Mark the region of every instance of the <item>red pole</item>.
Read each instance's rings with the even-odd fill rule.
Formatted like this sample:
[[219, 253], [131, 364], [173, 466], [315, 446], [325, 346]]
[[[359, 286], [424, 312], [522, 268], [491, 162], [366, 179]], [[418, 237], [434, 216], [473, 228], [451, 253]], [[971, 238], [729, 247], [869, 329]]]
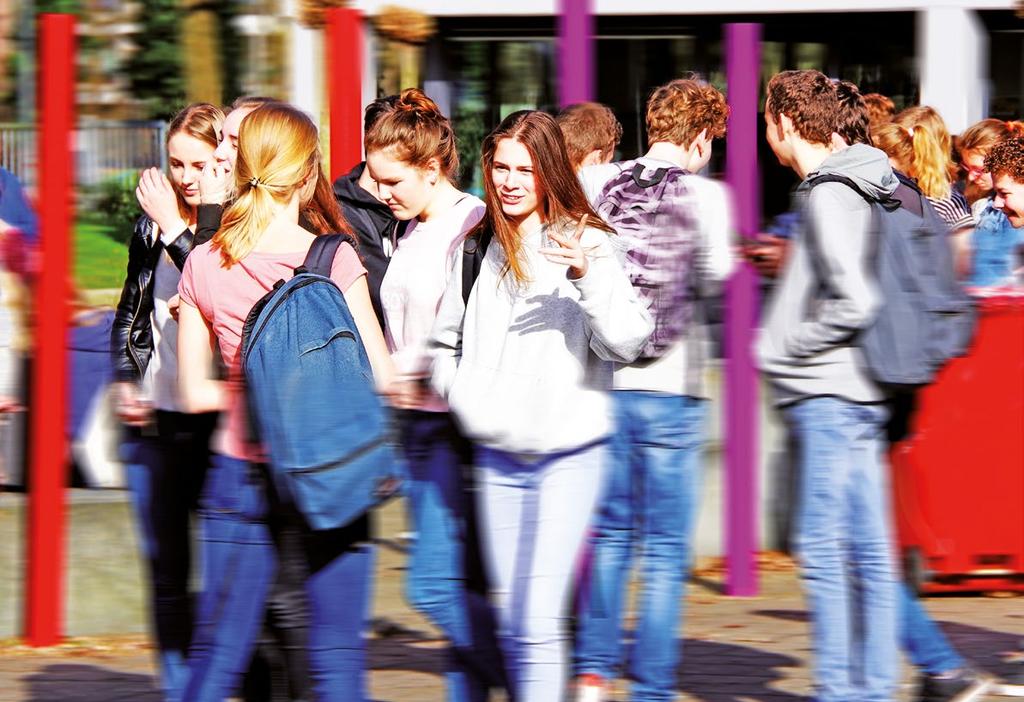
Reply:
[[327, 11], [326, 74], [333, 77], [328, 84], [330, 112], [330, 176], [332, 181], [345, 174], [362, 160], [362, 55], [363, 42], [362, 29], [362, 15], [358, 10], [349, 8], [332, 8]]
[[39, 202], [46, 204], [40, 210], [42, 264], [36, 287], [35, 343], [32, 385], [29, 485], [26, 609], [26, 637], [29, 645], [37, 647], [57, 645], [62, 635], [65, 517], [64, 495], [67, 471], [66, 415], [69, 276], [69, 237], [73, 206], [72, 191], [73, 175], [72, 130], [74, 126], [75, 29], [72, 15], [42, 14], [39, 19], [38, 113], [39, 127]]

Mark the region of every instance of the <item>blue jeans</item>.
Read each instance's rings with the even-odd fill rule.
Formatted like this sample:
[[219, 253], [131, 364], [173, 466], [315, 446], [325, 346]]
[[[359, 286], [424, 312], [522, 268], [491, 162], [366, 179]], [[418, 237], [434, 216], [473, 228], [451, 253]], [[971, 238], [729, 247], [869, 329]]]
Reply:
[[948, 639], [928, 613], [921, 602], [908, 585], [900, 583], [897, 594], [900, 630], [900, 643], [911, 662], [927, 674], [936, 675], [960, 669], [966, 665], [964, 660], [951, 645]]
[[562, 700], [567, 680], [568, 633], [567, 618], [570, 593], [576, 564], [600, 493], [608, 461], [608, 443], [600, 442], [562, 453], [523, 455], [477, 446], [476, 461], [480, 488], [481, 522], [487, 564], [499, 620], [499, 633], [512, 699], [524, 702], [554, 702]]
[[191, 542], [190, 515], [195, 509], [209, 460], [209, 440], [216, 423], [216, 415], [190, 415], [160, 411], [155, 414], [153, 425], [142, 429], [128, 428], [120, 452], [136, 518], [140, 547], [148, 568], [151, 587], [151, 608], [161, 673], [161, 686], [166, 700], [179, 699], [187, 674], [186, 657], [192, 634], [193, 610], [190, 590]]
[[446, 680], [449, 702], [475, 702], [487, 699], [490, 687], [502, 685], [503, 671], [497, 640], [494, 614], [489, 604], [478, 551], [475, 514], [471, 482], [464, 479], [463, 468], [472, 459], [469, 444], [459, 433], [448, 413], [408, 411], [402, 415], [402, 443], [408, 466], [407, 504], [417, 537], [409, 561], [407, 596], [411, 604], [438, 626], [450, 642]]
[[858, 404], [833, 397], [817, 397], [798, 402], [786, 409], [786, 416], [798, 438], [801, 449], [800, 502], [794, 544], [802, 566], [808, 603], [811, 611], [817, 698], [823, 702], [879, 702], [893, 699], [898, 678], [897, 637], [897, 587], [889, 521], [889, 490], [880, 456], [885, 410], [879, 406]]
[[371, 588], [373, 550], [365, 542], [368, 534], [365, 517], [341, 529], [312, 532], [292, 506], [279, 501], [263, 467], [222, 455], [214, 455], [201, 500], [205, 573], [189, 661], [189, 678], [183, 698], [189, 702], [220, 702], [234, 693], [247, 668], [263, 619], [269, 589], [279, 568], [305, 568], [305, 606], [294, 606], [294, 626], [308, 625], [308, 663], [317, 701], [364, 701], [365, 644], [363, 637]]
[[629, 668], [632, 700], [674, 700], [680, 651], [677, 633], [683, 598], [683, 590], [692, 555], [692, 535], [699, 502], [706, 402], [697, 398], [641, 391], [616, 391], [612, 393], [616, 414], [616, 432], [613, 438], [613, 462], [593, 534], [593, 549], [590, 594], [580, 612], [575, 666], [577, 674], [593, 673], [607, 679], [614, 678], [622, 655], [620, 630], [623, 604], [635, 545], [642, 559], [642, 587], [637, 608], [633, 652]]

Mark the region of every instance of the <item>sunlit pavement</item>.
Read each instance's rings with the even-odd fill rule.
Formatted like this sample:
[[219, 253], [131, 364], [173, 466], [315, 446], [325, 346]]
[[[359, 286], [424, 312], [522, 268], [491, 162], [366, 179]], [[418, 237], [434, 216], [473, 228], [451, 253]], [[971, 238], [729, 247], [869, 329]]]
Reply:
[[[794, 567], [785, 557], [769, 555], [762, 558], [761, 596], [737, 600], [719, 594], [723, 573], [713, 562], [705, 562], [697, 571], [687, 594], [684, 653], [679, 679], [680, 698], [725, 702], [757, 700], [768, 702], [792, 702], [810, 695], [808, 624]], [[33, 651], [11, 641], [0, 643], [0, 701], [29, 700], [40, 702], [156, 702], [161, 698], [154, 686], [152, 650], [144, 636], [128, 636], [76, 639], [59, 648]], [[371, 699], [404, 702], [443, 700], [443, 645], [430, 625], [406, 605], [403, 596], [405, 519], [400, 505], [394, 504], [381, 512], [378, 524], [380, 543], [373, 629], [369, 645]], [[979, 667], [1003, 675], [1015, 667], [1007, 658], [1024, 638], [1024, 598], [993, 596], [948, 596], [928, 599], [928, 607], [961, 652]], [[907, 667], [900, 699], [911, 699], [912, 671]], [[624, 688], [619, 688], [616, 699], [625, 699]]]

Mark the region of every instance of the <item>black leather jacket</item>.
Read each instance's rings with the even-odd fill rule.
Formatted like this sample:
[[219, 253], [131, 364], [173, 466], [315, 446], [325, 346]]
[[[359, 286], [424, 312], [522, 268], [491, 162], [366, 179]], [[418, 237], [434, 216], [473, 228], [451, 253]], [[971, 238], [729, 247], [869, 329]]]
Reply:
[[111, 350], [115, 379], [121, 381], [140, 381], [148, 364], [153, 348], [151, 313], [153, 309], [153, 292], [154, 272], [161, 253], [165, 248], [178, 270], [182, 269], [194, 243], [192, 230], [186, 230], [166, 247], [159, 238], [151, 242], [152, 220], [144, 214], [136, 221], [130, 243], [126, 279], [116, 311], [111, 334]]

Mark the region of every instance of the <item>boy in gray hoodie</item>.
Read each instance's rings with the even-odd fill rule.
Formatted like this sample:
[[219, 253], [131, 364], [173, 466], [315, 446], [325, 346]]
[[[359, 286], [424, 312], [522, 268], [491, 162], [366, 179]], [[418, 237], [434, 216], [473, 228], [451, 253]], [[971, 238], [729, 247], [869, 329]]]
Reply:
[[870, 206], [856, 191], [841, 183], [811, 184], [816, 175], [837, 174], [853, 180], [864, 193], [882, 198], [894, 192], [898, 183], [884, 153], [866, 145], [832, 151], [839, 106], [835, 85], [818, 71], [785, 71], [770, 80], [765, 115], [767, 140], [781, 164], [791, 167], [803, 180], [795, 196], [805, 224], [794, 240], [769, 306], [757, 349], [760, 364], [773, 385], [776, 398], [800, 444], [799, 510], [794, 543], [800, 558], [813, 625], [817, 698], [823, 702], [892, 700], [898, 678], [895, 568], [891, 551], [887, 482], [880, 454], [885, 417], [884, 396], [870, 376], [854, 338], [872, 320], [880, 299], [868, 265], [872, 235]]

